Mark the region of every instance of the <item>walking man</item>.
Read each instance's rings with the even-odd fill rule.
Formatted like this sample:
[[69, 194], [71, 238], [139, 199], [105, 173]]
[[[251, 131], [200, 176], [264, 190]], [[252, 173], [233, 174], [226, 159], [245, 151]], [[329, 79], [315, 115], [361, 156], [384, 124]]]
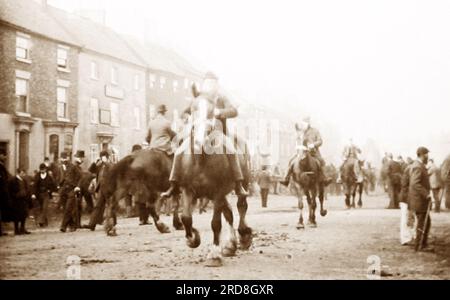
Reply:
[[271, 186], [271, 175], [269, 171], [267, 166], [262, 166], [262, 170], [258, 175], [257, 182], [260, 188], [260, 191], [262, 207], [266, 209], [267, 205], [269, 190]]
[[389, 153], [388, 158], [387, 172], [388, 186], [388, 191], [390, 200], [389, 204], [388, 209], [399, 209], [399, 196], [401, 188], [402, 166], [398, 161], [393, 160], [393, 155]]
[[34, 200], [36, 200], [39, 205], [39, 210], [37, 218], [37, 223], [39, 227], [48, 227], [48, 206], [53, 193], [56, 189], [56, 185], [54, 180], [51, 174], [49, 173], [47, 165], [43, 163], [39, 167], [39, 173], [36, 174], [34, 178], [34, 182], [32, 198]]

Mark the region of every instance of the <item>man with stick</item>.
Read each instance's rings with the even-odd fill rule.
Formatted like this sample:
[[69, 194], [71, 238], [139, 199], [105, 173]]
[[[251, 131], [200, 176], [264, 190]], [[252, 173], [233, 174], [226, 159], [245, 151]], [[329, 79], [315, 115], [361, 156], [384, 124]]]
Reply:
[[419, 147], [417, 150], [417, 155], [418, 159], [411, 165], [410, 175], [409, 194], [408, 198], [410, 202], [410, 209], [415, 212], [417, 223], [415, 249], [417, 251], [422, 250], [427, 247], [428, 234], [431, 226], [430, 213], [431, 205], [430, 188], [430, 184], [428, 172], [426, 166], [428, 162], [428, 156], [429, 150], [424, 147]]

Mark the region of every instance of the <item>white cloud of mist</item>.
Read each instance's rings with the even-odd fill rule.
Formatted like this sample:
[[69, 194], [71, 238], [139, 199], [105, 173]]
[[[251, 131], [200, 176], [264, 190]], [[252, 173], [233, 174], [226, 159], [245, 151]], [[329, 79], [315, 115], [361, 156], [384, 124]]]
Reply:
[[225, 85], [238, 92], [246, 99], [284, 110], [292, 116], [305, 115], [303, 108], [311, 114], [312, 119], [327, 123], [338, 131], [343, 139], [351, 137], [363, 144], [369, 136], [376, 141], [381, 150], [412, 156], [418, 145], [427, 145], [440, 159], [450, 151], [450, 123], [447, 118], [450, 113], [450, 1], [382, 1], [363, 1], [227, 0], [184, 0], [146, 1], [130, 0], [89, 1], [53, 0], [71, 10], [77, 9], [80, 4], [86, 7], [106, 8], [108, 25], [119, 31], [149, 38], [176, 48], [217, 73]]

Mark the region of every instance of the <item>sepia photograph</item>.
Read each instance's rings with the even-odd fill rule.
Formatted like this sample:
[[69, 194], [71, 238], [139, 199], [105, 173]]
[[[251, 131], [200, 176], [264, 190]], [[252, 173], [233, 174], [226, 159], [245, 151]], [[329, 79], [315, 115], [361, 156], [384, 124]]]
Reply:
[[0, 280], [142, 280], [173, 281], [169, 295], [278, 295], [277, 280], [360, 280], [365, 281], [404, 280], [450, 280], [450, 0], [317, 0], [0, 0]]

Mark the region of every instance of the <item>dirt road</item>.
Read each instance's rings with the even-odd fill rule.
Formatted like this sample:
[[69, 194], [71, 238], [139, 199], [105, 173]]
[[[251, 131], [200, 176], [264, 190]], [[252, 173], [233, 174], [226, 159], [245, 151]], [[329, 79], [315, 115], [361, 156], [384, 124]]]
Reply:
[[[399, 245], [399, 210], [384, 210], [388, 201], [385, 195], [366, 197], [363, 209], [345, 210], [342, 198], [331, 197], [326, 203], [328, 214], [325, 218], [318, 216], [318, 228], [295, 229], [298, 214], [295, 197], [269, 195], [269, 208], [262, 209], [258, 198], [249, 199], [248, 223], [254, 230], [255, 235], [252, 250], [244, 252], [239, 251], [236, 257], [224, 258], [224, 266], [219, 268], [207, 268], [204, 263], [212, 238], [210, 227], [211, 214], [194, 215], [194, 225], [201, 231], [202, 243], [198, 249], [190, 249], [185, 245], [184, 230], [162, 235], [152, 226], [137, 226], [138, 219], [119, 219], [118, 231], [119, 237], [106, 237], [101, 227], [95, 232], [83, 230], [72, 233], [59, 233], [57, 223], [47, 230], [35, 229], [30, 224], [31, 235], [13, 237], [10, 231], [10, 236], [0, 238], [0, 279], [65, 279], [67, 271], [67, 257], [74, 255], [81, 259], [81, 279], [367, 279], [368, 257], [374, 255], [379, 257], [383, 272], [382, 279], [450, 279], [450, 213], [432, 214], [431, 242], [436, 251], [429, 253], [415, 253], [412, 248]], [[170, 217], [162, 216], [164, 223], [171, 224]], [[236, 216], [235, 198], [230, 198]]]

